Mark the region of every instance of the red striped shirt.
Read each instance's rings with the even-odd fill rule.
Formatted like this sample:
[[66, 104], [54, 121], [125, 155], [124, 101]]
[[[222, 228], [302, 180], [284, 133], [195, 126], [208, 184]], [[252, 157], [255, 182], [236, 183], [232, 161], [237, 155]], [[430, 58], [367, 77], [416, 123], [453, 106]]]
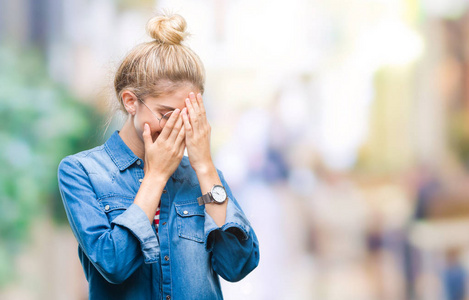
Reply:
[[158, 205], [154, 219], [154, 223], [156, 230], [158, 230], [159, 222], [160, 211], [161, 201], [160, 201], [159, 205]]

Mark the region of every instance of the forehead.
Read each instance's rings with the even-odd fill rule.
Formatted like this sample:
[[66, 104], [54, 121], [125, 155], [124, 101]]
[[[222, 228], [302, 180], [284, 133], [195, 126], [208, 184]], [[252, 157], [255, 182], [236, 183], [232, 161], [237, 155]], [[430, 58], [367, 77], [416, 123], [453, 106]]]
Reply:
[[185, 106], [185, 99], [189, 97], [189, 93], [194, 91], [195, 95], [201, 91], [199, 89], [190, 84], [185, 84], [178, 87], [169, 92], [164, 93], [157, 97], [153, 97], [149, 96], [145, 98], [145, 102], [151, 105], [157, 106], [160, 105], [169, 106], [175, 108], [181, 108]]

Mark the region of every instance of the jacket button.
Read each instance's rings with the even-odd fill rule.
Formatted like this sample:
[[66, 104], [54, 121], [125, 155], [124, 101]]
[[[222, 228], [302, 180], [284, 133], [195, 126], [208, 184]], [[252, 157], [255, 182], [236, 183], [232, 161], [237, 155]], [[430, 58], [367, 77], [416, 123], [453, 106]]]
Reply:
[[105, 209], [107, 212], [110, 208], [110, 206], [108, 205], [107, 206], [106, 204]]
[[143, 181], [143, 179], [139, 179], [139, 182], [142, 183]]
[[188, 211], [186, 210], [182, 212], [184, 213], [182, 214], [187, 215], [188, 213]]
[[167, 189], [166, 191], [164, 188], [163, 193], [167, 193]]
[[168, 294], [166, 297], [167, 300], [170, 300], [171, 298], [170, 294], [169, 296]]
[[136, 165], [141, 165], [141, 161], [139, 160], [138, 159], [136, 163], [138, 164]]
[[164, 259], [167, 261], [169, 261], [169, 257], [168, 256], [164, 256]]

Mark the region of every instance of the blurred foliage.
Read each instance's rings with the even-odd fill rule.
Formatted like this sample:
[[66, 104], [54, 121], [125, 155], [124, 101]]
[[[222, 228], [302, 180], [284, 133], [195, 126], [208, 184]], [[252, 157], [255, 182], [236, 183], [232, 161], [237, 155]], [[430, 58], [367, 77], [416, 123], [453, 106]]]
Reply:
[[29, 230], [38, 217], [52, 216], [56, 222], [65, 222], [66, 218], [58, 189], [57, 178], [57, 168], [60, 161], [65, 156], [96, 145], [101, 142], [102, 136], [99, 132], [100, 117], [93, 108], [80, 102], [64, 87], [53, 82], [48, 76], [44, 60], [40, 52], [32, 49], [25, 50], [11, 46], [1, 46], [0, 51], [0, 146], [0, 168], [0, 287], [9, 280], [13, 271], [13, 257], [27, 240]]
[[125, 11], [131, 9], [152, 9], [155, 5], [155, 0], [116, 0], [116, 2], [117, 6], [120, 11]]
[[468, 112], [461, 108], [454, 111], [449, 119], [448, 131], [449, 141], [450, 146], [457, 156], [460, 161], [464, 164], [466, 168], [469, 168], [469, 119]]

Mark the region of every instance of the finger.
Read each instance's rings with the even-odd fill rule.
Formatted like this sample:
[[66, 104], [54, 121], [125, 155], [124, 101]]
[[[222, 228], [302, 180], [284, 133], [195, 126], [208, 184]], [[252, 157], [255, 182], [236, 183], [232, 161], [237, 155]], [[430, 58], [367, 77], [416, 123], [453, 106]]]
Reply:
[[186, 105], [189, 118], [189, 120], [192, 126], [197, 126], [197, 118], [196, 113], [192, 104], [191, 100], [188, 98], [186, 98]]
[[166, 139], [169, 137], [172, 130], [178, 119], [180, 110], [177, 108], [171, 115], [169, 119], [166, 123], [160, 135], [161, 138]]
[[194, 93], [192, 92], [190, 92], [189, 95], [190, 100], [195, 112], [197, 113], [195, 114], [199, 114], [200, 110], [198, 102], [196, 97]]
[[169, 137], [168, 136], [168, 141], [170, 141], [172, 143], [174, 143], [180, 131], [183, 127], [183, 120], [181, 115], [180, 114], [176, 122], [176, 123], [173, 128]]
[[146, 150], [153, 142], [151, 135], [151, 131], [150, 127], [148, 123], [145, 123], [144, 126], [143, 136], [144, 146]]
[[203, 100], [201, 93], [198, 93], [197, 96], [197, 102], [199, 107], [200, 113], [205, 114], [206, 112], [204, 105]]
[[184, 124], [184, 128], [186, 132], [186, 133], [190, 133], [192, 131], [192, 127], [189, 120], [187, 112], [187, 108], [183, 108], [182, 112], [182, 116]]
[[179, 154], [182, 157], [184, 154], [186, 146], [185, 143], [184, 139], [183, 139], [180, 146], [179, 151], [178, 155]]
[[[185, 138], [185, 128], [183, 127], [182, 126], [178, 134], [176, 139], [175, 144], [176, 145], [181, 147], [183, 142], [184, 142]], [[183, 146], [182, 148], [184, 148]]]

